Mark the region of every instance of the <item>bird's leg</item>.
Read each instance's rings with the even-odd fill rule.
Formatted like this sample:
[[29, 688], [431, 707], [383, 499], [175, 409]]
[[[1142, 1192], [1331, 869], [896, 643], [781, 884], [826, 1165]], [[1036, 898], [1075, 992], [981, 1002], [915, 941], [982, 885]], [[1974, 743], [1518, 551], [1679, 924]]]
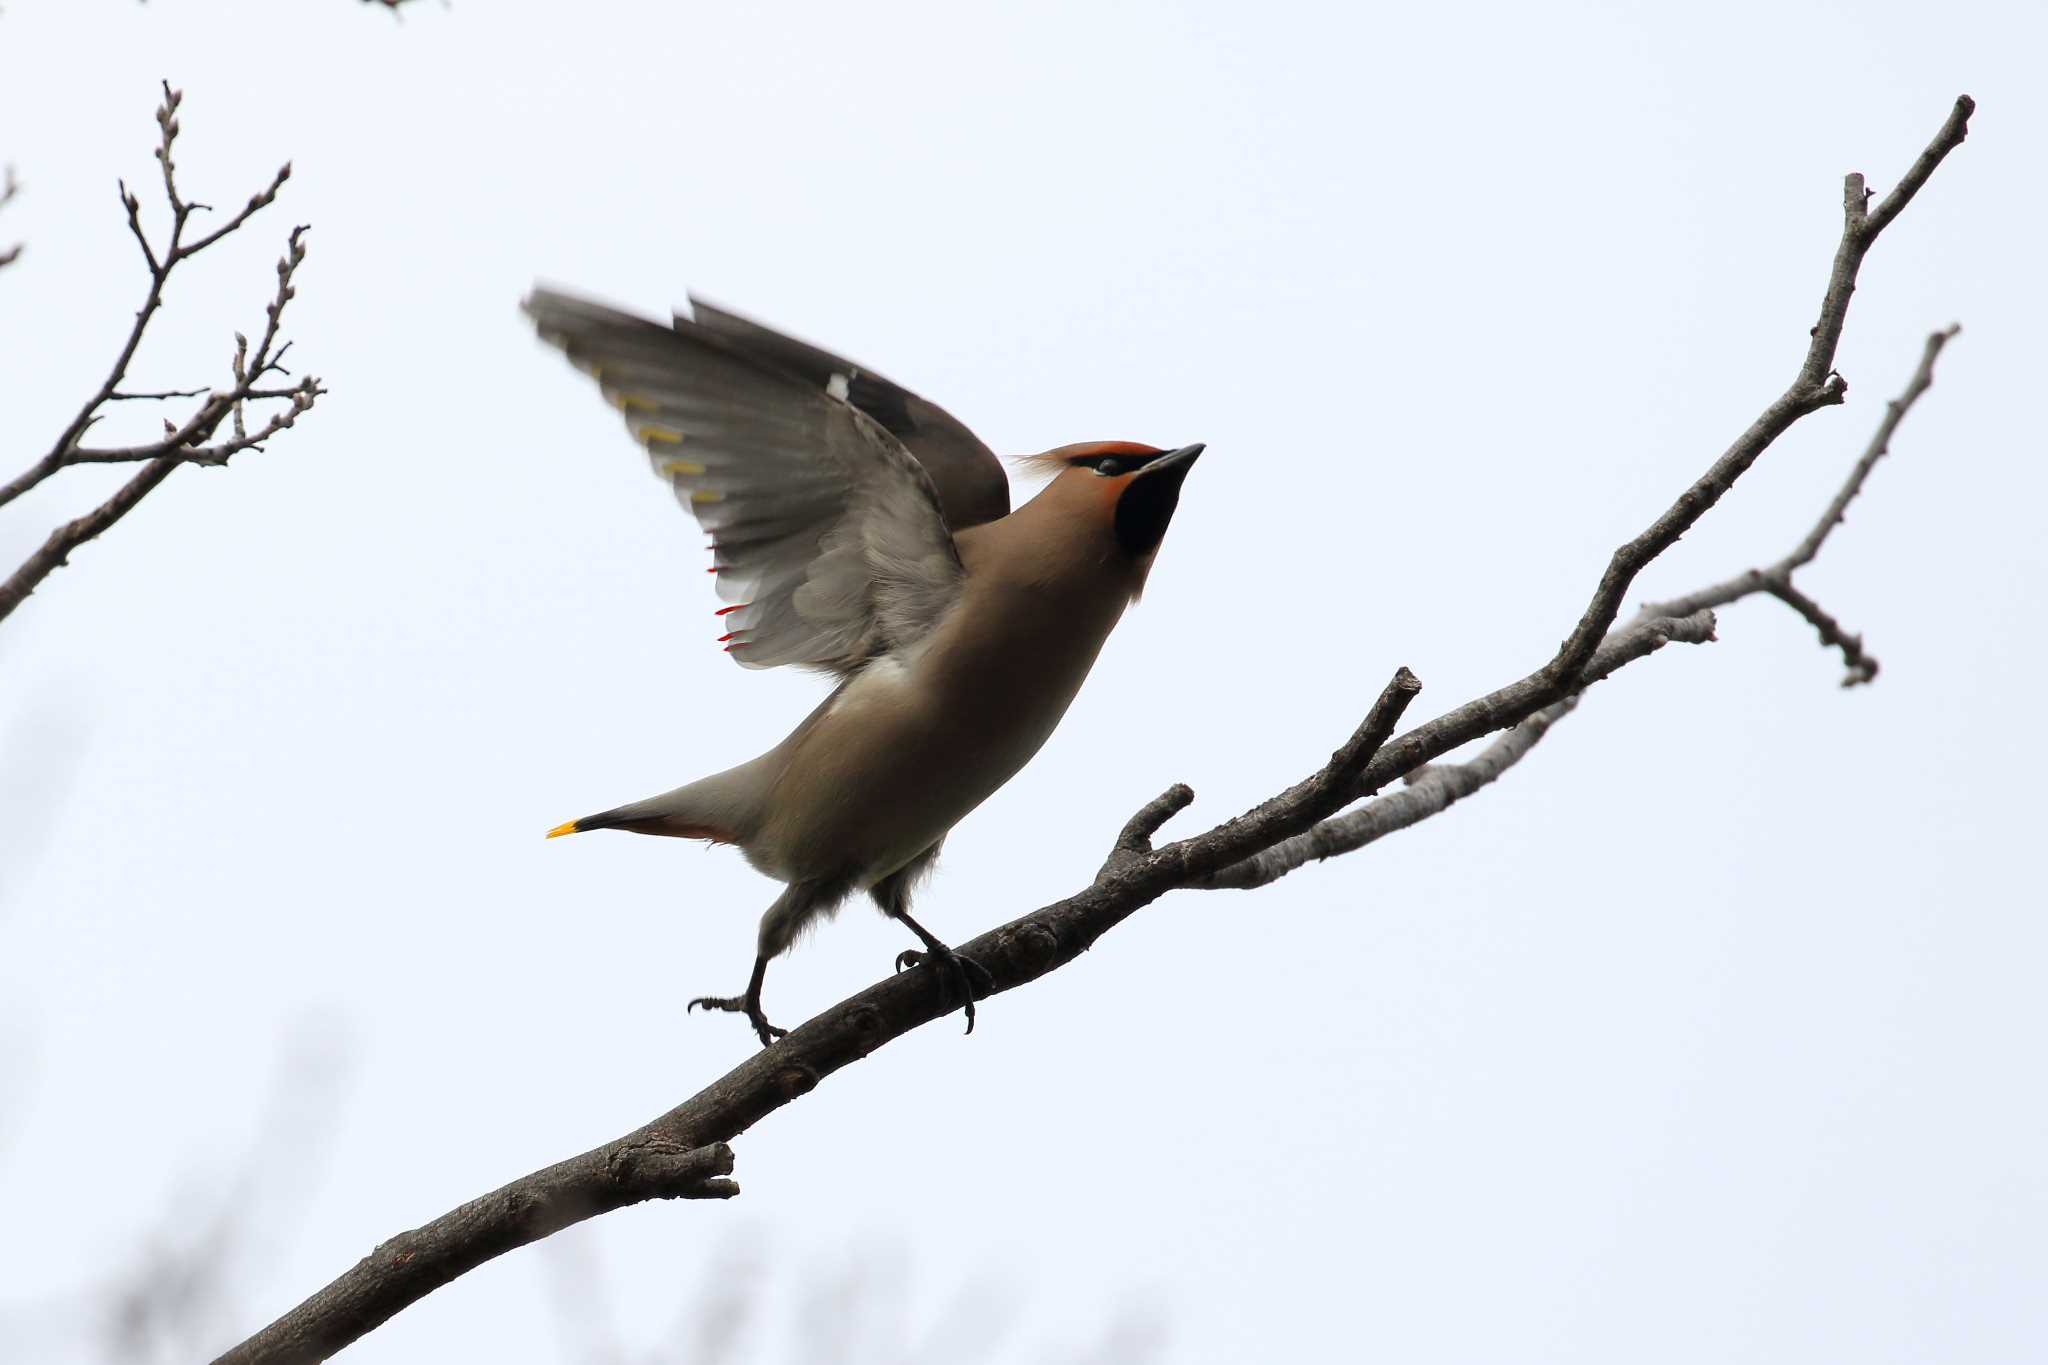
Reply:
[[964, 1004], [967, 1033], [974, 1031], [976, 997], [988, 995], [994, 983], [990, 973], [977, 962], [954, 951], [907, 914], [913, 886], [929, 871], [941, 849], [936, 843], [870, 888], [869, 894], [884, 913], [908, 926], [925, 944], [924, 951], [908, 950], [898, 955], [895, 968], [899, 972], [925, 964], [930, 964], [947, 999], [957, 990]]
[[805, 926], [824, 913], [830, 912], [847, 893], [845, 878], [804, 880], [790, 883], [762, 917], [758, 939], [756, 963], [745, 995], [738, 997], [700, 997], [689, 1002], [688, 1009], [700, 1007], [746, 1014], [765, 1048], [789, 1031], [769, 1024], [762, 1011], [761, 996], [767, 963], [788, 948]]
[[967, 1034], [974, 1029], [976, 997], [990, 993], [993, 985], [992, 975], [975, 960], [959, 953], [941, 941], [905, 912], [896, 909], [891, 914], [915, 933], [924, 943], [925, 951], [905, 950], [896, 958], [896, 970], [900, 972], [921, 965], [930, 965], [938, 975], [942, 987], [949, 997], [956, 988], [964, 1002]]
[[699, 1007], [714, 1010], [745, 1013], [765, 1048], [787, 1034], [789, 1030], [769, 1024], [763, 1012], [761, 998], [768, 956], [760, 954], [757, 958], [745, 995], [737, 997], [698, 997], [687, 1002], [686, 1013]]

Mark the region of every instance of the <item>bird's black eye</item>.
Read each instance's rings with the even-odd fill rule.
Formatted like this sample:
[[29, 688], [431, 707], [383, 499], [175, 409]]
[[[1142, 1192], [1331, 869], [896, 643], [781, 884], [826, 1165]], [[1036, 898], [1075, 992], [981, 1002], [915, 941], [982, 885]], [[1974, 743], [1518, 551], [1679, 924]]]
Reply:
[[1089, 461], [1097, 474], [1106, 477], [1118, 476], [1139, 467], [1140, 461], [1130, 457], [1112, 455], [1096, 457]]

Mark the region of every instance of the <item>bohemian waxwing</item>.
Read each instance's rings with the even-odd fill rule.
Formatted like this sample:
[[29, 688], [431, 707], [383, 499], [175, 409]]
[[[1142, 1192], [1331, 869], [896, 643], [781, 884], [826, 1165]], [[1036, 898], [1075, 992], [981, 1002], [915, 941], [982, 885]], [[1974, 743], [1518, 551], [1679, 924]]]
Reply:
[[604, 828], [735, 844], [754, 867], [787, 885], [760, 921], [757, 961], [743, 996], [691, 1000], [690, 1006], [745, 1013], [764, 1045], [787, 1031], [768, 1024], [760, 1002], [766, 966], [811, 923], [859, 890], [921, 939], [925, 949], [899, 955], [898, 970], [926, 962], [964, 1003], [969, 1032], [989, 976], [909, 917], [909, 898], [953, 826], [1018, 772], [1052, 734], [1127, 604], [1138, 596], [1201, 444], [1169, 450], [1120, 441], [1064, 446], [1029, 460], [1055, 477], [1014, 513], [1003, 468], [989, 449], [946, 411], [864, 368], [693, 298], [693, 315], [662, 324], [539, 288], [523, 304], [542, 337], [595, 379], [664, 478], [711, 538], [725, 649], [745, 667], [793, 664], [835, 674], [837, 687], [789, 736], [757, 759], [666, 793], [557, 826], [549, 836]]

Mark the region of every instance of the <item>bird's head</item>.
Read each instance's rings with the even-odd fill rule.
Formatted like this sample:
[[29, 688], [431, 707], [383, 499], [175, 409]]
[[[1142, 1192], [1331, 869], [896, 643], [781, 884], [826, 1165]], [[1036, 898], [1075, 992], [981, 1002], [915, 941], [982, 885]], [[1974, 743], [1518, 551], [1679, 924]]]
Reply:
[[1175, 511], [1182, 483], [1205, 447], [1199, 443], [1168, 450], [1134, 442], [1108, 441], [1067, 445], [1028, 459], [1027, 465], [1052, 472], [1052, 480], [1038, 497], [1051, 500], [1066, 515], [1104, 523], [1124, 550], [1138, 559], [1148, 559], [1155, 552]]

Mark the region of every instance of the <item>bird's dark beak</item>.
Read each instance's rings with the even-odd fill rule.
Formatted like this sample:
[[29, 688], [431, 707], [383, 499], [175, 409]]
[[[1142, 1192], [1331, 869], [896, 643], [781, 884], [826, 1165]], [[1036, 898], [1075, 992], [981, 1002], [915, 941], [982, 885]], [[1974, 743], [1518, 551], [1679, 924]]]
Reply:
[[1171, 482], [1178, 484], [1186, 475], [1195, 461], [1206, 448], [1204, 443], [1194, 443], [1156, 456], [1137, 471], [1137, 478], [1144, 479], [1157, 474], [1169, 474]]
[[1136, 471], [1119, 498], [1115, 514], [1115, 529], [1119, 542], [1133, 555], [1146, 556], [1155, 551], [1175, 510], [1182, 482], [1205, 447], [1197, 443], [1158, 455]]

